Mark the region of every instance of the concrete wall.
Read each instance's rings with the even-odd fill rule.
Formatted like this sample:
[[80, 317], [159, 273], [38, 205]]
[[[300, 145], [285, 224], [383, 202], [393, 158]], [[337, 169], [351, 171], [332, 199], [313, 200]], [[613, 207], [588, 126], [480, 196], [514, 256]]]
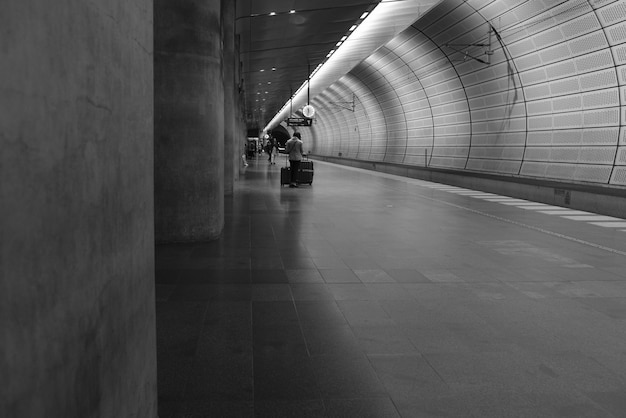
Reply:
[[[626, 185], [626, 128], [623, 115], [626, 105], [623, 90], [626, 78], [626, 0], [529, 1], [525, 0], [444, 0], [406, 30], [361, 63], [352, 71], [310, 102], [317, 108], [316, 122], [311, 129], [303, 129], [303, 139], [311, 144], [314, 154], [416, 166], [424, 166], [510, 176], [609, 185], [621, 188]], [[338, 106], [335, 102], [355, 102], [355, 112]]]
[[39, 0], [7, 0], [0, 6], [0, 301], [0, 416], [16, 418], [156, 417], [156, 369], [154, 283], [153, 174], [153, 108], [152, 1], [146, 0], [55, 1]]
[[155, 32], [154, 84], [155, 110], [155, 218], [157, 242], [188, 242], [212, 240], [220, 236], [224, 223], [224, 96], [221, 20], [221, 0], [156, 0], [154, 4]]

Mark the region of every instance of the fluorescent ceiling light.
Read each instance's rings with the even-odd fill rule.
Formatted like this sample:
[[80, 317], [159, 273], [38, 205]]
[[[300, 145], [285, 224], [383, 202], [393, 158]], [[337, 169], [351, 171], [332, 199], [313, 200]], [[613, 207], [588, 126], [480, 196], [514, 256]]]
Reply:
[[328, 87], [352, 70], [357, 65], [374, 52], [412, 24], [441, 0], [382, 0], [369, 14], [349, 35], [341, 38], [342, 45], [311, 73], [309, 81], [305, 80], [292, 97], [273, 118], [266, 126], [265, 130], [272, 129], [290, 116], [290, 108], [297, 109], [307, 103], [307, 83], [310, 83], [309, 89], [312, 98], [321, 93]]

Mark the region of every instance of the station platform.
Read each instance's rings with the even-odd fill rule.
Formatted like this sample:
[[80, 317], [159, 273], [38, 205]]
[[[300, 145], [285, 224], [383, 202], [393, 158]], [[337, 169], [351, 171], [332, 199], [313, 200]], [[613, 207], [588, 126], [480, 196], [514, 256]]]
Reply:
[[156, 249], [157, 330], [159, 417], [626, 417], [626, 220], [439, 184], [315, 161], [314, 184], [292, 189], [279, 186], [282, 158], [273, 166], [262, 156], [249, 162], [226, 205], [225, 229], [220, 240], [202, 244], [159, 245]]

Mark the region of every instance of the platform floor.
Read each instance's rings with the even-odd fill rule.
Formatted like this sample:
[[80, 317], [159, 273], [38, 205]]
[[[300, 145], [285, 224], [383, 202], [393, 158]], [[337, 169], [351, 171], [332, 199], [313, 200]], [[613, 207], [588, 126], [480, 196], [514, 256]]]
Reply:
[[222, 239], [207, 244], [158, 246], [156, 252], [159, 417], [180, 417], [626, 417], [626, 221], [426, 182], [316, 162], [314, 184], [294, 189], [279, 187], [280, 164], [271, 167], [263, 156], [251, 162], [231, 198], [226, 199], [226, 223]]

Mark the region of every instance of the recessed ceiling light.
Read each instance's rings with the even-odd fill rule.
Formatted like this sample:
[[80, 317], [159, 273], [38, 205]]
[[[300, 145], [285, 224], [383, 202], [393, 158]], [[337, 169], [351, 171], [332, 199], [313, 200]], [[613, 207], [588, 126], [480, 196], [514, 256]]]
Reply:
[[270, 16], [274, 16], [277, 14], [275, 13], [277, 12], [273, 11], [269, 13]]
[[[273, 83], [270, 82], [272, 81], [268, 81], [267, 83], [268, 85]], [[259, 82], [259, 84], [260, 84], [260, 83]]]
[[260, 72], [264, 72], [265, 70], [264, 69], [260, 69]]
[[276, 71], [276, 67], [272, 67], [272, 71]]
[[292, 9], [292, 10], [289, 11], [290, 14], [292, 14], [296, 13], [296, 11]]

